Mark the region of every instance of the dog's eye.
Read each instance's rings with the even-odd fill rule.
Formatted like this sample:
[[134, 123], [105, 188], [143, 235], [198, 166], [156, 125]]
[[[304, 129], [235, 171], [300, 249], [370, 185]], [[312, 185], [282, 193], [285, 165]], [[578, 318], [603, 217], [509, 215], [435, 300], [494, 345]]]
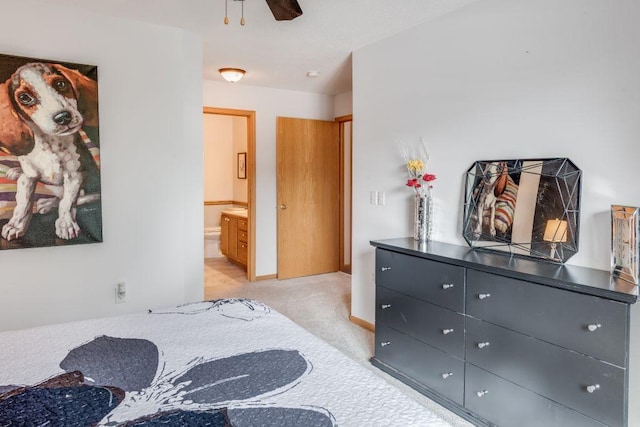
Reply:
[[54, 84], [55, 88], [60, 91], [62, 91], [66, 90], [67, 86], [67, 85], [66, 81], [62, 80], [57, 80]]
[[19, 93], [18, 98], [19, 102], [24, 105], [29, 106], [33, 105], [36, 101], [34, 97], [29, 94], [25, 92], [24, 92], [20, 94]]

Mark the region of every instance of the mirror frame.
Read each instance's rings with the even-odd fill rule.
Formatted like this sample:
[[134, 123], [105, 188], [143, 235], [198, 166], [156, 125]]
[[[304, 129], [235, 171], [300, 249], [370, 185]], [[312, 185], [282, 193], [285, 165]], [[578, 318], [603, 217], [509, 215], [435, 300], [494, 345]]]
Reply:
[[[544, 159], [483, 160], [475, 162], [466, 172], [463, 236], [469, 247], [502, 252], [512, 255], [563, 263], [578, 252], [581, 187], [581, 170], [567, 158], [549, 158]], [[478, 217], [479, 211], [483, 212], [479, 222]]]

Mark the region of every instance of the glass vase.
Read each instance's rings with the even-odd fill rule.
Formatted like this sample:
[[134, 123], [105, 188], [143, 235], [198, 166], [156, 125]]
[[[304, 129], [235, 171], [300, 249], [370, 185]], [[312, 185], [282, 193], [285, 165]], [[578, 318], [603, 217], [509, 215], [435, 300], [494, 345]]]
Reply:
[[414, 239], [419, 242], [426, 242], [432, 239], [433, 204], [431, 192], [424, 194], [420, 194], [416, 193], [415, 198], [414, 225]]

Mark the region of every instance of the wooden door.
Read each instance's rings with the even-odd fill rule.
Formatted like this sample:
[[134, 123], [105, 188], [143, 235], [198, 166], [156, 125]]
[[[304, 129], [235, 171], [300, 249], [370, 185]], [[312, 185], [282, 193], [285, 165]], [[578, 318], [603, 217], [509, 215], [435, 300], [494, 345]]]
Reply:
[[276, 146], [277, 156], [277, 188], [278, 210], [277, 222], [278, 278], [283, 279], [338, 271], [339, 267], [339, 139], [338, 126], [336, 122], [278, 117]]
[[229, 239], [230, 227], [230, 219], [228, 216], [222, 215], [221, 220], [221, 250], [222, 254], [226, 256], [230, 256], [229, 247], [229, 243], [230, 237]]
[[236, 218], [225, 215], [221, 215], [221, 250], [222, 254], [231, 259], [237, 259], [238, 245], [237, 233], [238, 227], [238, 221]]

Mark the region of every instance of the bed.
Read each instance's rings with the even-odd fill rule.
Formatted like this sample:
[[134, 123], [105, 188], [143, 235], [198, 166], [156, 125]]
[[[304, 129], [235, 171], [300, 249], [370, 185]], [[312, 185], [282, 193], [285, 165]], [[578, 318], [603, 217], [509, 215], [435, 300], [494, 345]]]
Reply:
[[444, 426], [448, 424], [366, 368], [349, 358], [264, 304], [247, 299], [224, 299], [186, 305], [143, 313], [0, 333], [0, 425], [99, 426], [154, 426], [159, 425], [232, 426]]

